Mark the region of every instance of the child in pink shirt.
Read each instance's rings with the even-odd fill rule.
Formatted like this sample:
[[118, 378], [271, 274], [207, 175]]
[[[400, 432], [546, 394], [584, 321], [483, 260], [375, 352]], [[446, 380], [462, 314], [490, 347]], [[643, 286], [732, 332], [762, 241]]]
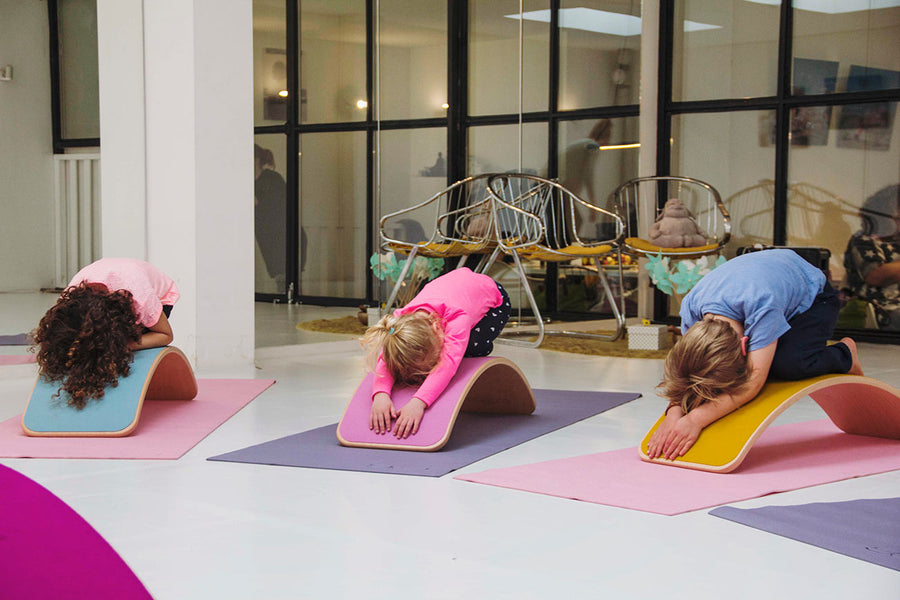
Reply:
[[34, 334], [34, 342], [41, 376], [48, 381], [62, 381], [61, 390], [67, 392], [69, 404], [81, 408], [92, 398], [102, 398], [106, 386], [115, 385], [119, 377], [128, 374], [135, 350], [165, 346], [172, 342], [173, 336], [168, 317], [174, 304], [179, 298], [179, 293], [173, 281], [151, 264], [135, 259], [111, 258], [99, 260], [85, 267], [75, 275], [56, 303], [44, 316]]
[[[486, 356], [493, 350], [493, 342], [509, 319], [510, 309], [509, 297], [503, 288], [488, 276], [476, 273], [467, 268], [460, 268], [441, 276], [426, 284], [418, 295], [404, 307], [385, 317], [367, 331], [361, 342], [369, 353], [370, 364], [374, 363], [373, 405], [370, 415], [370, 428], [380, 434], [392, 431], [391, 419], [396, 419], [393, 435], [403, 439], [417, 432], [425, 411], [441, 394], [455, 373], [463, 357]], [[419, 386], [413, 399], [398, 412], [394, 407], [389, 394], [395, 384]]]

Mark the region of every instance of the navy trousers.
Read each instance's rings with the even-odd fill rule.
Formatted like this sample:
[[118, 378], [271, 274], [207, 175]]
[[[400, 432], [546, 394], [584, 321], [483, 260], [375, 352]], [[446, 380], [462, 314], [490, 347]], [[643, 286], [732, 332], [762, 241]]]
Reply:
[[505, 289], [498, 282], [497, 285], [503, 299], [500, 306], [490, 309], [485, 315], [471, 330], [467, 348], [464, 357], [480, 357], [487, 356], [493, 351], [493, 342], [498, 336], [509, 319], [511, 312], [511, 306], [509, 297]]
[[778, 339], [775, 354], [769, 375], [772, 379], [797, 380], [833, 373], [842, 374], [848, 372], [852, 365], [852, 357], [849, 348], [843, 343], [826, 345], [832, 335], [837, 322], [840, 305], [838, 294], [828, 282], [807, 311], [796, 316], [789, 321], [790, 329]]

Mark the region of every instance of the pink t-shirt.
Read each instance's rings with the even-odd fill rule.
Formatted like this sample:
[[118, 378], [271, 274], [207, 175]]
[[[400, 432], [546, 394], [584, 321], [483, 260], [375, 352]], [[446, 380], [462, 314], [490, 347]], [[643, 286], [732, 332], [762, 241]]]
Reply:
[[[488, 276], [475, 273], [466, 267], [454, 270], [427, 283], [420, 292], [410, 303], [393, 313], [398, 316], [421, 310], [439, 315], [444, 333], [444, 340], [438, 365], [428, 375], [414, 395], [430, 406], [443, 391], [455, 373], [468, 345], [470, 331], [490, 309], [500, 306], [503, 300], [496, 283]], [[372, 396], [380, 392], [391, 393], [394, 381], [380, 356], [376, 365]]]
[[104, 258], [88, 265], [79, 271], [69, 284], [69, 288], [83, 282], [104, 284], [110, 291], [128, 290], [133, 296], [137, 322], [149, 328], [155, 325], [159, 321], [163, 305], [174, 305], [180, 295], [174, 282], [158, 269], [149, 263], [135, 259], [125, 258]]

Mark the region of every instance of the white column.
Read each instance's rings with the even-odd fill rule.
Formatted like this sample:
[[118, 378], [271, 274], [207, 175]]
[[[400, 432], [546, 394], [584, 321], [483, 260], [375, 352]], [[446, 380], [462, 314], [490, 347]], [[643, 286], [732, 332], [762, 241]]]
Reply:
[[145, 112], [143, 26], [143, 0], [97, 0], [99, 97], [101, 149], [101, 251], [103, 256], [147, 259], [146, 231]]
[[[640, 95], [639, 140], [641, 145], [639, 163], [639, 177], [656, 176], [657, 130], [658, 81], [659, 18], [660, 4], [659, 0], [643, 0], [641, 11], [642, 24], [641, 41], [641, 88]], [[652, 318], [653, 296], [648, 273], [644, 267], [646, 260], [641, 258], [638, 279], [638, 317], [643, 318]], [[655, 209], [655, 198], [640, 198], [645, 204], [640, 207], [640, 213], [653, 216]], [[640, 237], [647, 238], [649, 225], [645, 222], [638, 224]]]
[[[252, 364], [254, 343], [253, 294], [253, 209], [252, 0], [232, 0], [226, 3], [204, 0], [126, 0], [141, 6], [143, 49], [141, 64], [144, 114], [142, 143], [145, 160], [145, 198], [139, 212], [144, 215], [146, 258], [175, 279], [182, 296], [171, 317], [176, 342], [200, 370], [207, 371]], [[126, 140], [114, 138], [119, 145], [108, 145], [105, 135], [101, 140], [104, 151], [103, 174], [110, 170], [105, 157], [119, 153]], [[104, 221], [104, 240], [108, 227], [119, 227], [128, 217], [118, 212], [116, 221]], [[115, 201], [103, 187], [104, 208]], [[127, 179], [129, 174], [120, 172], [111, 177]], [[109, 113], [101, 107], [101, 125]], [[105, 4], [118, 4], [121, 0], [100, 0]], [[127, 144], [138, 145], [138, 141], [130, 138]]]

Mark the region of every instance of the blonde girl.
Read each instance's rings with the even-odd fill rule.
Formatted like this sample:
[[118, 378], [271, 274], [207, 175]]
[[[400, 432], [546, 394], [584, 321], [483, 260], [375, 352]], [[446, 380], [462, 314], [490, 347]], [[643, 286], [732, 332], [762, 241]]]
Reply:
[[[375, 374], [372, 392], [372, 404], [369, 427], [380, 434], [391, 433], [400, 439], [417, 433], [425, 411], [441, 394], [455, 373], [463, 357], [488, 356], [493, 349], [493, 343], [508, 320], [510, 312], [509, 297], [503, 288], [488, 276], [476, 273], [467, 268], [460, 268], [439, 277], [428, 283], [410, 303], [386, 316], [368, 330], [361, 340]], [[391, 393], [395, 385], [418, 386], [414, 397], [399, 412], [393, 405]]]

